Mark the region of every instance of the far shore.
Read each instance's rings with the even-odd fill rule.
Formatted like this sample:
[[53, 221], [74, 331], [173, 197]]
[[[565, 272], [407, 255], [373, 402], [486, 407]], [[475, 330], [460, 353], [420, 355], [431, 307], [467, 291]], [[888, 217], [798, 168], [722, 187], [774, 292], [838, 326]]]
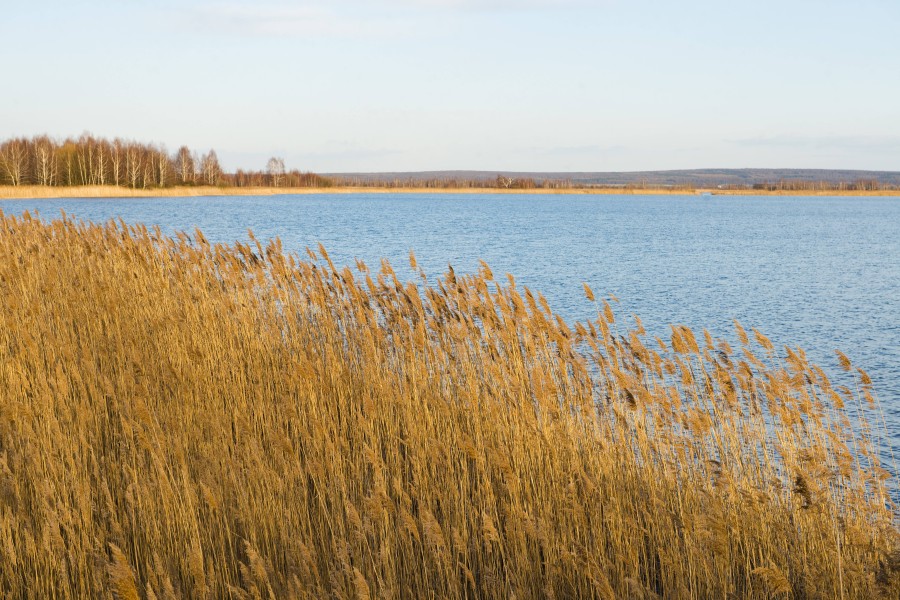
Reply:
[[497, 194], [580, 195], [706, 195], [789, 196], [900, 196], [900, 189], [867, 191], [853, 190], [750, 190], [712, 189], [634, 188], [617, 188], [611, 187], [550, 189], [454, 188], [398, 187], [370, 187], [352, 186], [285, 188], [281, 187], [224, 187], [202, 186], [135, 189], [109, 186], [0, 186], [0, 200], [70, 198], [129, 198], [154, 197], [253, 196], [328, 194], [413, 194]]

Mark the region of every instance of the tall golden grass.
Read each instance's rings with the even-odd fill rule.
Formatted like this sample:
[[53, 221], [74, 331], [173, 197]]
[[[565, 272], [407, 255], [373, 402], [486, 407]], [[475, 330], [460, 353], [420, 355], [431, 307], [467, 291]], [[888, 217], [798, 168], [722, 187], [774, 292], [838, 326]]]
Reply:
[[509, 281], [497, 282], [485, 264], [479, 274], [402, 283], [386, 262], [378, 270], [337, 268], [322, 248], [305, 259], [283, 253], [281, 243], [212, 245], [200, 233], [170, 237], [141, 226], [80, 224], [66, 218], [45, 224], [27, 215], [0, 219], [0, 592], [5, 598], [603, 598], [896, 598], [900, 589], [900, 537], [888, 491], [894, 483], [877, 459], [869, 377], [842, 357], [856, 388], [837, 386], [798, 349], [776, 350], [764, 335], [737, 327], [740, 349], [677, 325], [664, 341], [624, 327], [607, 301], [596, 300], [597, 318], [571, 326], [553, 313], [540, 295]]

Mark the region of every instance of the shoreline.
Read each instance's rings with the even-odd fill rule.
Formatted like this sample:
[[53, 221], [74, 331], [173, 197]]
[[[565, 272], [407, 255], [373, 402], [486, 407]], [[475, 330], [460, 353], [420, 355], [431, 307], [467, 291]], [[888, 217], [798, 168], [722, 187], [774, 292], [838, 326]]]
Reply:
[[75, 198], [154, 198], [177, 197], [303, 195], [316, 194], [493, 194], [500, 195], [517, 194], [540, 195], [642, 195], [701, 196], [705, 194], [719, 196], [747, 196], [900, 197], [900, 190], [853, 191], [823, 190], [731, 190], [709, 189], [677, 190], [669, 188], [604, 188], [520, 189], [476, 188], [376, 187], [340, 186], [325, 188], [237, 187], [218, 187], [208, 186], [136, 189], [108, 186], [0, 186], [0, 200]]

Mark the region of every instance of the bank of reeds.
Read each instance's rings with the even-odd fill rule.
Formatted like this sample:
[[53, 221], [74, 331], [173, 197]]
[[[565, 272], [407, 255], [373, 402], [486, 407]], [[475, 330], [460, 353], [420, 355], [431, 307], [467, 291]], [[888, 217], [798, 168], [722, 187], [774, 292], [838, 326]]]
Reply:
[[336, 185], [325, 187], [237, 187], [181, 186], [161, 188], [131, 188], [109, 185], [76, 186], [0, 185], [0, 200], [62, 198], [121, 198], [144, 197], [166, 198], [177, 197], [238, 196], [376, 194], [474, 194], [511, 195], [519, 194], [540, 195], [594, 195], [605, 196], [638, 195], [656, 195], [679, 196], [695, 194], [729, 195], [736, 196], [875, 197], [900, 196], [900, 189], [883, 189], [871, 191], [857, 190], [830, 190], [826, 191], [766, 189], [712, 189], [605, 187], [547, 187], [528, 189], [485, 187], [374, 187], [359, 187]]
[[479, 274], [410, 283], [399, 282], [390, 267], [336, 267], [321, 248], [305, 259], [284, 254], [280, 244], [210, 245], [200, 233], [169, 238], [140, 226], [78, 224], [66, 219], [46, 223], [27, 217], [0, 217], [0, 596], [11, 598], [689, 598], [896, 598], [900, 589], [900, 541], [887, 488], [894, 483], [877, 459], [870, 379], [845, 360], [856, 387], [836, 386], [797, 349], [776, 350], [762, 334], [737, 328], [740, 348], [676, 325], [665, 340], [624, 329], [609, 304], [584, 291], [599, 310], [591, 322], [569, 325], [553, 313], [540, 295], [493, 276], [486, 265]]

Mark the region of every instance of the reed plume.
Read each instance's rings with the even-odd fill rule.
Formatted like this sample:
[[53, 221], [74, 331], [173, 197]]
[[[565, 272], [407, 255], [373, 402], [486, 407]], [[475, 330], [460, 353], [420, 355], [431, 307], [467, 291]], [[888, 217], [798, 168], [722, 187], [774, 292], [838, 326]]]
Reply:
[[475, 275], [455, 272], [414, 283], [402, 282], [386, 261], [379, 269], [338, 267], [321, 247], [303, 257], [284, 253], [279, 241], [213, 244], [200, 233], [169, 236], [141, 225], [79, 223], [66, 216], [47, 223], [27, 214], [0, 217], [0, 592], [6, 598], [510, 598], [720, 597], [895, 598], [900, 594], [900, 541], [891, 494], [897, 483], [881, 459], [871, 380], [848, 361], [835, 383], [798, 348], [778, 349], [761, 333], [735, 325], [738, 346], [677, 324], [666, 341], [626, 327], [610, 303], [583, 287], [598, 309], [596, 319], [567, 324], [540, 295], [508, 278], [498, 282], [484, 263]]

